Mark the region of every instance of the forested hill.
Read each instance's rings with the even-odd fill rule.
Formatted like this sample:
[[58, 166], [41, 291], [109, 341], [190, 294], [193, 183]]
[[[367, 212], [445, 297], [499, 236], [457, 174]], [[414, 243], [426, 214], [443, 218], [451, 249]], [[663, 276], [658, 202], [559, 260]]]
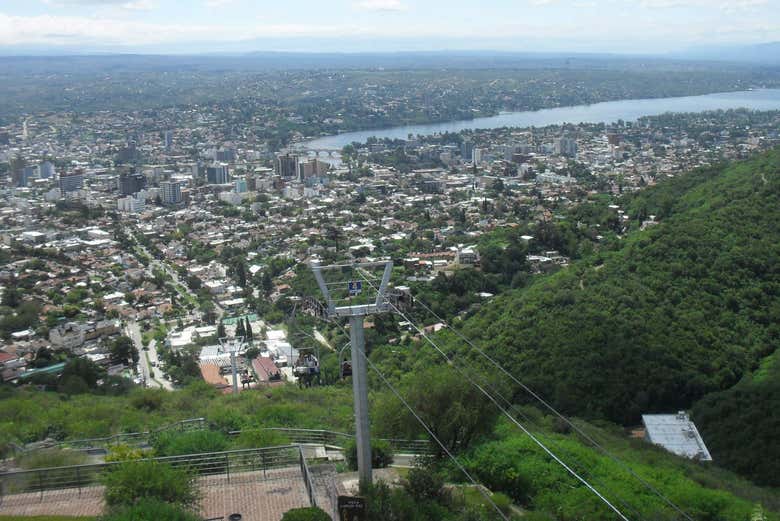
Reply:
[[623, 201], [630, 216], [657, 214], [661, 223], [646, 230], [629, 233], [622, 248], [578, 263], [529, 287], [503, 295], [463, 325], [467, 334], [477, 339], [525, 381], [568, 413], [588, 417], [604, 417], [627, 425], [638, 421], [641, 413], [674, 411], [689, 407], [707, 393], [730, 388], [778, 347], [780, 330], [780, 149], [747, 162], [697, 171], [663, 182]]

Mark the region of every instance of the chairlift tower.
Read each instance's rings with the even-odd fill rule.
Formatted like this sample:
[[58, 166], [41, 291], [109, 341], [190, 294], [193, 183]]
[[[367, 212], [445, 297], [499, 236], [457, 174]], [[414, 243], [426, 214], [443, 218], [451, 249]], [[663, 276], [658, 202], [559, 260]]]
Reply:
[[230, 354], [232, 373], [232, 391], [234, 395], [238, 395], [238, 375], [237, 362], [236, 358], [238, 353], [244, 345], [243, 337], [239, 336], [234, 338], [223, 337], [219, 339], [220, 344], [224, 350]]
[[[358, 468], [360, 489], [364, 490], [372, 484], [371, 448], [368, 409], [368, 381], [365, 346], [364, 323], [364, 316], [390, 311], [385, 298], [385, 292], [392, 273], [392, 261], [326, 266], [313, 263], [311, 267], [316, 280], [327, 304], [326, 315], [332, 319], [349, 318], [350, 333], [352, 372]], [[383, 268], [383, 273], [379, 284], [371, 283], [369, 270]], [[340, 279], [333, 282], [326, 281], [325, 273], [334, 274]], [[370, 282], [364, 287], [364, 281]], [[346, 279], [340, 278], [349, 275]]]

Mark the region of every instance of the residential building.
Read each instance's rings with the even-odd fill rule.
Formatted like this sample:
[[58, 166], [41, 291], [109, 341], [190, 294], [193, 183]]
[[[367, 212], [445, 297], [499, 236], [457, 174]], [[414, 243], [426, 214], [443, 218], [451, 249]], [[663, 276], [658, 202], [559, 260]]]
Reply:
[[117, 199], [117, 205], [118, 211], [125, 213], [142, 213], [145, 209], [145, 193], [142, 191], [135, 195]]
[[54, 164], [48, 161], [44, 161], [44, 162], [40, 164], [38, 168], [39, 170], [39, 177], [42, 179], [48, 179], [53, 178], [55, 173], [55, 169]]
[[556, 139], [553, 144], [553, 149], [555, 154], [559, 156], [569, 157], [572, 158], [576, 157], [578, 150], [578, 148], [576, 140], [565, 136]]
[[207, 184], [226, 184], [230, 182], [230, 177], [228, 167], [226, 164], [216, 164], [216, 163], [212, 166], [207, 168], [206, 172], [207, 180]]
[[178, 204], [182, 202], [182, 198], [181, 183], [177, 181], [164, 181], [160, 183], [160, 193], [161, 199], [164, 204]]
[[77, 170], [71, 173], [61, 174], [59, 181], [59, 186], [60, 190], [63, 195], [70, 192], [74, 192], [82, 189], [84, 185], [84, 178], [83, 171]]
[[61, 349], [72, 350], [84, 344], [85, 338], [85, 332], [83, 327], [75, 323], [66, 323], [51, 329], [49, 333], [49, 339], [54, 348]]
[[278, 154], [274, 160], [274, 172], [278, 175], [284, 178], [292, 178], [298, 176], [298, 168], [299, 160], [298, 156], [287, 153], [288, 154]]
[[135, 194], [144, 189], [146, 185], [146, 178], [143, 174], [133, 173], [131, 174], [121, 174], [119, 180], [119, 190], [121, 194], [125, 196]]

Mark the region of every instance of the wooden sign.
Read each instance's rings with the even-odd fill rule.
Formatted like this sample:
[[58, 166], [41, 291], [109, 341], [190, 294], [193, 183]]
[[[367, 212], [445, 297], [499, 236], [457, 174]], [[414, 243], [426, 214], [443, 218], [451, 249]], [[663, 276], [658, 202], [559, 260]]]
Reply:
[[365, 521], [367, 518], [365, 498], [361, 497], [345, 496], [339, 496], [337, 505], [340, 519], [340, 521]]

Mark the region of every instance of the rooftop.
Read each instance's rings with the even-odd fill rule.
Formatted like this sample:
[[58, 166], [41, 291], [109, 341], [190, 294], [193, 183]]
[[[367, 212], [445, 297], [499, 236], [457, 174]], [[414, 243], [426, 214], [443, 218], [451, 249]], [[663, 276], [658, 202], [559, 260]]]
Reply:
[[704, 461], [712, 461], [712, 458], [694, 423], [690, 420], [685, 412], [680, 412], [676, 414], [666, 414], [642, 415], [643, 421], [646, 428], [646, 437], [648, 441], [660, 446], [673, 453], [691, 459], [696, 459]]

